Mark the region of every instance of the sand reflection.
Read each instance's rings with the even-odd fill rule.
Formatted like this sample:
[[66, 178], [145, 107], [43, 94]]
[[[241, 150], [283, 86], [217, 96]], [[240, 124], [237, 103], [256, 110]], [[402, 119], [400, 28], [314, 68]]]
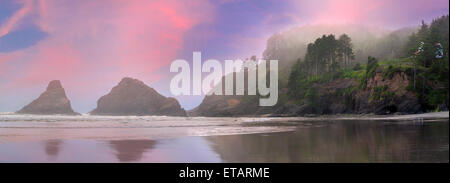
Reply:
[[110, 146], [116, 151], [116, 155], [117, 159], [121, 162], [136, 162], [142, 159], [144, 153], [155, 147], [156, 141], [152, 140], [117, 140], [115, 141], [109, 141]]
[[47, 140], [45, 143], [45, 152], [48, 158], [51, 159], [56, 159], [58, 155], [61, 150], [63, 142], [62, 140]]
[[225, 162], [443, 162], [448, 161], [448, 145], [443, 145], [448, 143], [448, 123], [437, 123], [424, 128], [424, 126], [387, 124], [368, 122], [336, 122], [327, 124], [322, 127], [300, 127], [294, 132], [242, 135], [218, 136], [206, 137], [212, 144], [213, 148]]

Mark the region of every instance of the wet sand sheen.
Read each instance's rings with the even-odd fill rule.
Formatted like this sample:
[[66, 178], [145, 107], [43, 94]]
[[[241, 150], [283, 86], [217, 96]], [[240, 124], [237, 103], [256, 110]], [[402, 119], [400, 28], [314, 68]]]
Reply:
[[448, 162], [449, 158], [448, 133], [448, 121], [432, 122], [426, 125], [410, 125], [374, 124], [370, 122], [357, 121], [359, 122], [337, 122], [327, 124], [321, 127], [307, 128], [299, 127], [295, 131], [283, 132], [214, 136], [200, 137], [183, 137], [153, 140], [149, 139], [102, 140], [76, 139], [69, 139], [63, 140], [59, 139], [0, 143], [0, 162]]
[[[89, 122], [84, 119], [72, 120], [63, 119], [59, 122], [58, 117], [46, 118], [30, 116], [23, 117], [13, 116], [4, 117], [0, 115], [0, 119], [9, 118], [0, 123], [0, 162], [449, 162], [448, 119], [428, 119], [424, 121], [411, 118], [391, 121], [393, 119], [361, 120], [349, 119], [343, 120], [338, 118], [325, 120], [300, 120], [296, 121], [286, 118], [186, 118], [176, 121], [172, 118], [140, 117], [99, 117]], [[20, 118], [35, 119], [30, 121], [18, 120]]]

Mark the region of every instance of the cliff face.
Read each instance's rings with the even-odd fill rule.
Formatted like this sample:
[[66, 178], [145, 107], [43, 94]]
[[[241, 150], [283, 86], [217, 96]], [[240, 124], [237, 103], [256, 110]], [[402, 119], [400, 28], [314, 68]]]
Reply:
[[[408, 113], [419, 113], [423, 111], [418, 99], [413, 92], [406, 90], [410, 82], [409, 77], [403, 72], [394, 73], [391, 77], [387, 77], [383, 76], [382, 72], [377, 72], [374, 77], [368, 79], [366, 87], [362, 90], [359, 85], [359, 81], [353, 79], [343, 78], [336, 79], [331, 82], [322, 84], [316, 84], [312, 87], [316, 88], [317, 96], [314, 104], [306, 103], [298, 106], [294, 106], [294, 108], [298, 108], [295, 112], [295, 114], [339, 114], [345, 113], [358, 114], [366, 114], [370, 113], [379, 114]], [[278, 110], [278, 114], [284, 114], [282, 110]]]
[[304, 98], [296, 102], [286, 96], [286, 89], [280, 88], [279, 100], [277, 105], [270, 107], [262, 107], [258, 106], [260, 96], [207, 96], [199, 106], [188, 113], [192, 116], [244, 116], [251, 115], [256, 116], [260, 115], [279, 116], [295, 116], [331, 114], [341, 114], [345, 113], [356, 114], [366, 114], [370, 113], [379, 114], [408, 113], [418, 113], [422, 112], [422, 108], [417, 96], [412, 92], [407, 90], [410, 80], [409, 76], [403, 72], [398, 72], [394, 73], [389, 77], [384, 76], [382, 71], [378, 71], [373, 77], [368, 79], [366, 87], [362, 89], [359, 85], [359, 81], [348, 78], [337, 78], [325, 83], [316, 83], [311, 86], [314, 90], [314, 97], [308, 98]]
[[29, 114], [58, 114], [75, 115], [79, 114], [72, 110], [70, 102], [65, 93], [65, 91], [61, 84], [59, 80], [55, 80], [50, 82], [45, 92], [41, 94], [38, 98], [23, 108], [16, 113]]
[[410, 80], [409, 76], [403, 72], [397, 72], [393, 74], [390, 78], [387, 78], [379, 72], [377, 72], [374, 77], [369, 79], [367, 83], [367, 88], [361, 92], [357, 94], [354, 98], [355, 103], [352, 107], [354, 108], [354, 112], [363, 113], [368, 113], [372, 112], [376, 114], [391, 114], [396, 112], [405, 113], [417, 113], [422, 112], [422, 108], [417, 96], [412, 92], [407, 90]]
[[100, 98], [97, 103], [97, 108], [93, 110], [90, 114], [97, 115], [156, 115], [179, 116], [186, 116], [186, 112], [181, 107], [177, 100], [173, 98], [167, 98], [161, 95], [156, 91], [143, 83], [143, 82], [136, 79], [128, 78], [123, 78], [118, 85], [113, 88], [110, 93]]

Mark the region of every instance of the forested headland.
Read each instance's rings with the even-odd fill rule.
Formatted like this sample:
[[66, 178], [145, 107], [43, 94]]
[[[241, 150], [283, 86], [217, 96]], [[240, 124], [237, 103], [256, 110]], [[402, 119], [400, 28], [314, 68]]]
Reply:
[[[263, 56], [265, 60], [279, 60], [279, 85], [280, 91], [278, 104], [272, 107], [259, 107], [257, 100], [258, 96], [207, 96], [199, 107], [191, 111], [191, 115], [222, 116], [264, 115], [287, 116], [335, 114], [351, 113], [356, 114], [366, 113], [383, 114], [396, 114], [417, 113], [448, 110], [448, 104], [449, 88], [448, 83], [449, 65], [448, 54], [449, 16], [446, 15], [435, 19], [428, 24], [422, 20], [420, 27], [405, 28], [389, 32], [377, 32], [359, 27], [337, 27], [323, 30], [323, 27], [306, 27], [296, 28], [273, 35], [268, 41]], [[316, 35], [328, 31], [335, 33], [327, 33]], [[313, 40], [310, 36], [316, 36]]]

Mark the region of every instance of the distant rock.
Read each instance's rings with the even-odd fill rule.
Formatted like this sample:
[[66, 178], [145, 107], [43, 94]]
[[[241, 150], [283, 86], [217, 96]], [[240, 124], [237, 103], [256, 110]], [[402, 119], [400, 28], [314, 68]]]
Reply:
[[140, 116], [145, 115], [154, 115], [177, 116], [186, 116], [186, 112], [180, 105], [176, 99], [164, 97], [152, 88], [144, 84], [143, 82], [136, 79], [126, 77], [121, 80], [119, 84], [112, 89], [108, 94], [100, 98], [97, 103], [97, 108], [93, 110], [90, 114], [95, 115], [136, 115]]
[[64, 89], [61, 84], [60, 80], [52, 80], [49, 84], [45, 92], [41, 94], [38, 98], [23, 108], [16, 113], [29, 114], [56, 114], [75, 115], [79, 115], [79, 113], [74, 112], [71, 106], [70, 101], [67, 97]]

